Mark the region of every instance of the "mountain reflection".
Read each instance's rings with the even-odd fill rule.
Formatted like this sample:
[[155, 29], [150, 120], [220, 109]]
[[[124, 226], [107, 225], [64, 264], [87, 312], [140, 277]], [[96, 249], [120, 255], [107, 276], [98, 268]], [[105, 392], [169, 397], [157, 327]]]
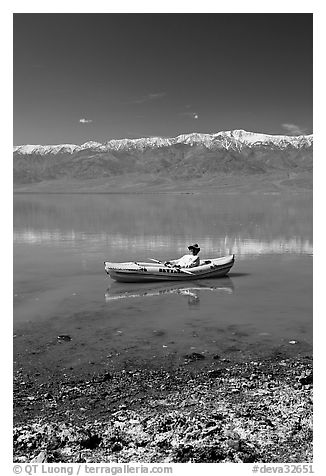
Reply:
[[202, 252], [205, 256], [234, 253], [239, 256], [244, 255], [279, 254], [287, 253], [300, 254], [313, 254], [313, 248], [312, 242], [296, 237], [290, 239], [282, 237], [270, 239], [271, 240], [236, 236], [232, 236], [226, 235], [222, 237], [196, 237], [190, 236], [180, 237], [161, 235], [130, 236], [121, 234], [94, 233], [94, 234], [73, 231], [49, 230], [37, 230], [27, 229], [13, 232], [14, 243], [19, 244], [32, 244], [57, 245], [63, 244], [66, 246], [79, 247], [86, 243], [88, 249], [109, 249], [132, 251], [146, 252], [150, 251], [163, 254], [172, 250], [178, 253], [182, 253], [185, 249], [185, 244], [195, 241], [200, 242]]
[[202, 291], [207, 291], [228, 294], [232, 294], [234, 291], [234, 285], [230, 277], [226, 277], [212, 281], [189, 283], [186, 286], [185, 283], [136, 283], [126, 285], [114, 282], [107, 290], [105, 294], [105, 300], [107, 303], [123, 299], [145, 297], [154, 297], [173, 294], [185, 297], [188, 299], [188, 305], [192, 306], [200, 304], [200, 296]]

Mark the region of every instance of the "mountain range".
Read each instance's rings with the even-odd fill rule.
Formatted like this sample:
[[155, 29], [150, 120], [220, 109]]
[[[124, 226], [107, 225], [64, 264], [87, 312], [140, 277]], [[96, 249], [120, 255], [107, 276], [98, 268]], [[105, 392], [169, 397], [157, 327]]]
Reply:
[[313, 135], [288, 136], [284, 135], [271, 135], [240, 130], [233, 130], [209, 134], [195, 133], [183, 134], [173, 138], [153, 137], [134, 139], [113, 139], [102, 143], [90, 141], [80, 145], [69, 144], [49, 145], [21, 145], [13, 147], [14, 159], [14, 184], [27, 184], [64, 179], [82, 180], [130, 175], [149, 174], [156, 177], [167, 177], [172, 180], [181, 178], [186, 179], [223, 174], [253, 175], [280, 172], [308, 173], [312, 171], [313, 159]]

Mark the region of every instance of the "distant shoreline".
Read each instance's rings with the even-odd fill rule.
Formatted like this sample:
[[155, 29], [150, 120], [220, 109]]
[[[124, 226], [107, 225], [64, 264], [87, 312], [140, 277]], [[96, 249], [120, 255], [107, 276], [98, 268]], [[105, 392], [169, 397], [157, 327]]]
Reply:
[[292, 173], [287, 174], [235, 175], [222, 175], [193, 178], [181, 178], [176, 180], [166, 177], [154, 177], [150, 175], [130, 175], [82, 180], [71, 180], [65, 179], [25, 184], [14, 184], [13, 193], [18, 194], [28, 193], [35, 194], [159, 194], [233, 193], [232, 194], [244, 193], [257, 194], [255, 193], [311, 192], [313, 188], [313, 174], [309, 172], [297, 174]]

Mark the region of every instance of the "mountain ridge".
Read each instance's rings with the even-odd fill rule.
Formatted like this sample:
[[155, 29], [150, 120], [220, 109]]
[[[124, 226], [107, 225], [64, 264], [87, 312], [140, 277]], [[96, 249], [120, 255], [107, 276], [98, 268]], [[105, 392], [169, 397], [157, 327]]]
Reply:
[[35, 145], [15, 146], [14, 151], [14, 184], [30, 184], [48, 181], [55, 181], [63, 179], [85, 181], [92, 179], [105, 179], [119, 177], [137, 182], [137, 177], [149, 176], [150, 181], [165, 179], [173, 181], [187, 179], [209, 178], [224, 174], [250, 175], [302, 173], [311, 173], [313, 162], [313, 135], [291, 136], [262, 134], [239, 130], [219, 132], [215, 134], [202, 134], [198, 133], [182, 134], [174, 138], [157, 137], [134, 139], [113, 139], [104, 143], [89, 141], [82, 145], [64, 144], [43, 146]]
[[246, 131], [241, 129], [236, 130], [222, 131], [212, 134], [195, 132], [186, 134], [181, 134], [175, 137], [162, 137], [158, 136], [133, 139], [126, 138], [122, 139], [111, 139], [103, 143], [92, 141], [88, 141], [82, 145], [70, 144], [42, 145], [29, 144], [14, 146], [13, 153], [26, 154], [36, 153], [41, 155], [51, 153], [55, 154], [62, 153], [68, 153], [72, 154], [83, 150], [114, 151], [136, 149], [168, 147], [176, 144], [199, 145], [203, 145], [207, 148], [213, 150], [217, 145], [226, 149], [234, 148], [240, 150], [243, 146], [252, 147], [259, 145], [273, 145], [282, 149], [291, 146], [296, 148], [309, 147], [313, 144], [313, 134], [295, 136], [266, 134]]

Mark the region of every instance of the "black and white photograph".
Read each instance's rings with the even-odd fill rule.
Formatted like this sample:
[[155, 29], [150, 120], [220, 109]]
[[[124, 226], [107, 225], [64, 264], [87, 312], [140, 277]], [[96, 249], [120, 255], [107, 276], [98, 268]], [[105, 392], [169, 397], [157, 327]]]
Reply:
[[279, 463], [285, 472], [313, 473], [313, 38], [313, 13], [305, 12], [271, 13], [165, 12], [13, 12], [13, 214], [13, 431], [12, 437], [14, 472], [25, 474], [26, 467], [59, 474], [86, 474], [102, 465], [102, 473], [154, 472], [172, 475], [194, 463], [223, 463], [223, 467], [245, 467], [248, 473], [276, 472]]

